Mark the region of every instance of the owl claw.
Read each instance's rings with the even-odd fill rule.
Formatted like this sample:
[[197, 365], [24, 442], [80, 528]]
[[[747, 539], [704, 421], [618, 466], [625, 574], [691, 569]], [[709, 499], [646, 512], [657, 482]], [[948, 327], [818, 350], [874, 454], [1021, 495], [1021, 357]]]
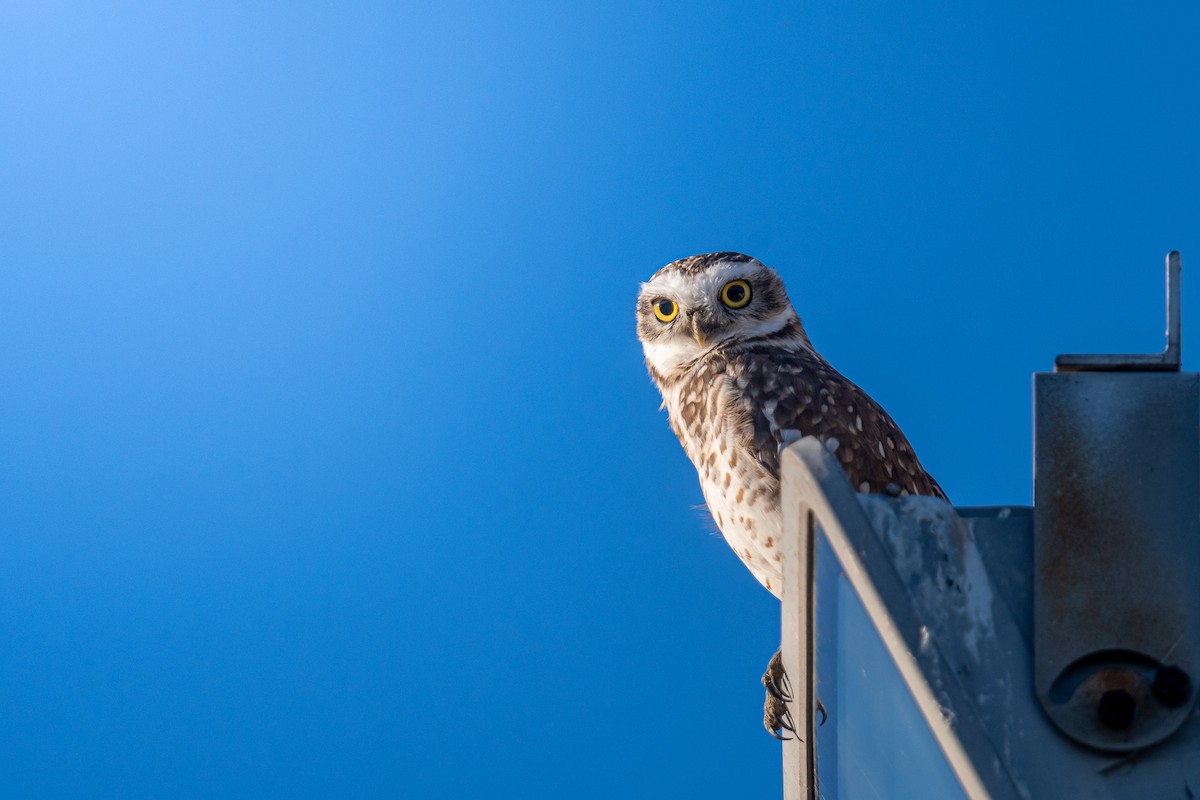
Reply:
[[783, 709], [781, 715], [769, 702], [764, 714], [764, 726], [770, 735], [780, 741], [790, 741], [794, 737], [782, 735], [779, 731], [785, 730], [795, 735], [794, 722], [788, 709], [784, 706], [779, 706]]
[[794, 720], [787, 705], [793, 699], [790, 682], [783, 667], [781, 653], [777, 652], [772, 658], [762, 678], [762, 683], [768, 692], [764, 704], [764, 726], [773, 737], [781, 741], [788, 741], [791, 737], [782, 736], [780, 732], [785, 730], [794, 734], [795, 730]]
[[[764, 704], [764, 714], [763, 723], [769, 734], [780, 741], [788, 741], [792, 738], [780, 734], [781, 730], [796, 734], [794, 719], [787, 704], [793, 699], [790, 681], [783, 667], [781, 653], [777, 652], [772, 658], [762, 678], [762, 683], [768, 692]], [[815, 698], [815, 714], [819, 716], [818, 725], [824, 725], [828, 717], [828, 712], [820, 698]]]
[[763, 675], [762, 681], [769, 694], [773, 697], [783, 702], [790, 702], [793, 698], [788, 680], [786, 675], [772, 675], [769, 673]]
[[772, 658], [765, 673], [762, 677], [762, 683], [772, 697], [784, 703], [790, 702], [793, 698], [789, 679], [782, 665], [781, 652], [777, 652]]

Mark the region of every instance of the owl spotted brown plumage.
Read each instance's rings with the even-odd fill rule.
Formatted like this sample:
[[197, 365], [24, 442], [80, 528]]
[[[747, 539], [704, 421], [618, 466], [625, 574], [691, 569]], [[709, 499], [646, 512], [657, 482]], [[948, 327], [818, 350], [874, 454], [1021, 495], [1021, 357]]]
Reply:
[[[733, 251], [687, 257], [664, 266], [642, 285], [637, 304], [637, 329], [651, 377], [661, 393], [671, 426], [697, 470], [707, 506], [727, 542], [759, 581], [778, 598], [782, 593], [779, 457], [781, 447], [806, 435], [817, 436], [838, 459], [851, 482], [860, 492], [946, 496], [938, 484], [921, 466], [910, 444], [888, 414], [858, 387], [835, 370], [814, 349], [777, 273], [752, 258]], [[788, 724], [785, 707], [768, 696], [765, 723], [774, 735]], [[778, 701], [782, 672], [776, 657], [764, 680]]]

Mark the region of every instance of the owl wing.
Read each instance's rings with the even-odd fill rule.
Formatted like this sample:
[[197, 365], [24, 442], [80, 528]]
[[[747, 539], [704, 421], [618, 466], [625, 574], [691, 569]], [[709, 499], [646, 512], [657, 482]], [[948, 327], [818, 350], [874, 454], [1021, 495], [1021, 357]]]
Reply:
[[817, 436], [838, 459], [856, 491], [883, 494], [891, 484], [902, 493], [948, 498], [934, 478], [922, 467], [910, 443], [890, 416], [868, 395], [813, 352], [807, 350], [779, 351], [774, 349], [750, 350], [745, 353], [744, 375], [732, 376], [741, 393], [742, 405], [749, 417], [752, 452], [765, 469], [778, 478], [780, 446], [807, 435]]

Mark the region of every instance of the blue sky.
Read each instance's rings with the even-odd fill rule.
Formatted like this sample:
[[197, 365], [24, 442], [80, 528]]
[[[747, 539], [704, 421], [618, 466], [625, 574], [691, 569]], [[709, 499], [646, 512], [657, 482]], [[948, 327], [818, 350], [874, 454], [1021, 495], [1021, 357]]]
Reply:
[[1030, 502], [1030, 375], [1064, 351], [1159, 351], [1163, 344], [1162, 255], [1183, 250], [1185, 353], [1198, 296], [1187, 265], [1200, 263], [1200, 77], [1194, 62], [1200, 11], [1193, 3], [602, 3], [79, 3], [17, 0], [0, 7], [0, 732], [4, 795], [31, 797], [778, 797], [779, 747], [759, 728], [760, 672], [778, 643], [778, 609], [703, 519], [695, 474], [668, 430], [642, 365], [631, 314], [638, 283], [670, 259], [721, 248], [746, 251], [780, 270], [819, 350], [893, 412], [928, 467], [960, 505]]

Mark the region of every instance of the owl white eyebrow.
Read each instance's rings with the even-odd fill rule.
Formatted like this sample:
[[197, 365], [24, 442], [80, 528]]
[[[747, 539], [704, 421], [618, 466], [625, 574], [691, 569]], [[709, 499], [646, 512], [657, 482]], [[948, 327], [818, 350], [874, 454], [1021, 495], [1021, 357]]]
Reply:
[[678, 271], [667, 272], [642, 285], [643, 291], [663, 292], [670, 299], [688, 298], [694, 301], [704, 301], [713, 296], [727, 283], [733, 280], [747, 280], [762, 267], [750, 262], [720, 262], [702, 273], [690, 277]]

